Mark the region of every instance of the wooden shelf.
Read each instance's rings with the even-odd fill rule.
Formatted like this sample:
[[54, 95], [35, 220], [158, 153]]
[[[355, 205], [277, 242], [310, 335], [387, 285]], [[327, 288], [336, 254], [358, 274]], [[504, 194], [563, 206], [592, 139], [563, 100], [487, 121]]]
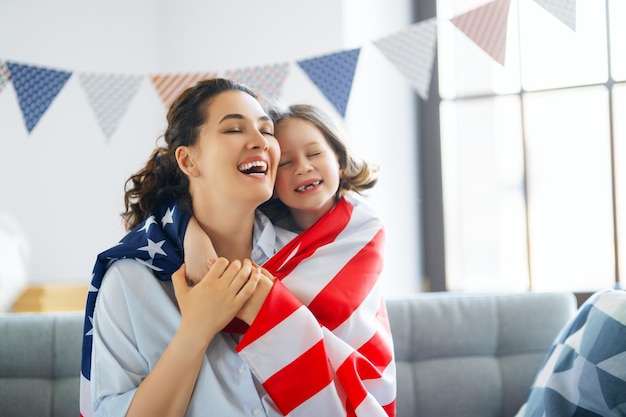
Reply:
[[11, 312], [15, 313], [34, 312], [57, 312], [84, 311], [86, 302], [86, 298], [89, 286], [80, 284], [50, 284], [46, 285], [31, 286], [27, 287], [13, 305]]

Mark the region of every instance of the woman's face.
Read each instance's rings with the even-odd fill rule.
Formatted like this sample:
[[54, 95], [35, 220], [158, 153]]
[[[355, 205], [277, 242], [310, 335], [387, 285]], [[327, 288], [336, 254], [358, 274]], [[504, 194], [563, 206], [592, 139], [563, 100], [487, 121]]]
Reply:
[[277, 141], [274, 136], [274, 128], [272, 120], [266, 114], [257, 100], [244, 92], [232, 90], [220, 94], [214, 98], [208, 107], [208, 120], [202, 128], [197, 143], [190, 152], [197, 165], [197, 175], [190, 176], [192, 198], [215, 199], [222, 202], [228, 202], [232, 200], [249, 201], [256, 206], [270, 198], [272, 194], [280, 151]]
[[340, 169], [337, 157], [321, 131], [309, 121], [297, 118], [289, 118], [280, 122], [277, 132], [277, 137], [281, 151], [281, 156], [276, 180], [275, 191], [280, 200], [287, 205], [295, 216], [300, 212], [304, 211], [308, 212], [308, 216], [315, 213], [317, 218], [333, 207], [340, 180]]

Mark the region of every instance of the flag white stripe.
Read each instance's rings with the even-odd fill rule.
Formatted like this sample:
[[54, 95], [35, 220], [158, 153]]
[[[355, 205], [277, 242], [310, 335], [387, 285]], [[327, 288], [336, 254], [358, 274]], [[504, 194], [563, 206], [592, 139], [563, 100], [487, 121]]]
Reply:
[[[351, 259], [369, 243], [380, 230], [379, 225], [371, 222], [367, 224], [365, 220], [369, 218], [360, 210], [354, 210], [351, 218], [345, 229], [338, 235], [335, 241], [318, 249], [311, 257], [302, 262], [286, 277], [281, 282], [302, 302], [307, 305], [334, 279], [341, 269], [345, 267], [347, 260]], [[354, 236], [359, 236], [359, 241], [364, 244], [356, 246]], [[348, 239], [344, 236], [353, 236]], [[320, 271], [325, 271], [321, 275]]]
[[[240, 354], [250, 365], [254, 372], [262, 383], [277, 372], [290, 364], [322, 339], [322, 332], [315, 318], [309, 310], [302, 306], [276, 326], [242, 350]], [[268, 350], [272, 352], [271, 360], [267, 360]], [[303, 327], [311, 330], [303, 333]], [[294, 333], [302, 337], [294, 338]], [[314, 325], [304, 325], [304, 323], [311, 323]]]
[[345, 416], [347, 414], [343, 404], [345, 396], [337, 396], [337, 387], [333, 382], [317, 393], [306, 401], [301, 404], [288, 414], [292, 417], [331, 416], [338, 416], [338, 410], [343, 410]]

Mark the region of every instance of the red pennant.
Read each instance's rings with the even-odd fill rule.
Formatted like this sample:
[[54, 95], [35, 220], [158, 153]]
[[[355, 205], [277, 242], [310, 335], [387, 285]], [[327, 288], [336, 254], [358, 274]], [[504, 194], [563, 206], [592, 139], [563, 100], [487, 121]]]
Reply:
[[505, 59], [507, 31], [508, 16], [510, 5], [510, 0], [496, 0], [491, 2], [460, 15], [450, 21], [457, 27], [482, 49], [494, 59], [502, 65], [504, 65]]

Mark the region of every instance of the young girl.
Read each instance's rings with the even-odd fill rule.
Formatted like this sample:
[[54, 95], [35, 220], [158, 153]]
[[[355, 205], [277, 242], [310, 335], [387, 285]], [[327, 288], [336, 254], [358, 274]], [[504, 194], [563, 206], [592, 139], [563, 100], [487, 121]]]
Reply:
[[283, 113], [274, 114], [276, 134], [281, 150], [281, 156], [275, 186], [274, 198], [260, 207], [273, 219], [274, 223], [296, 232], [300, 232], [311, 226], [324, 214], [333, 208], [340, 198], [350, 191], [360, 193], [373, 187], [377, 183], [376, 169], [365, 162], [359, 162], [352, 158], [337, 129], [332, 123], [329, 117], [319, 109], [310, 105], [300, 104], [291, 106]]
[[[375, 169], [367, 164], [354, 160], [327, 115], [310, 105], [293, 105], [284, 112], [274, 114], [275, 132], [281, 151], [273, 198], [260, 207], [276, 225], [299, 234], [262, 266], [315, 316], [324, 333], [322, 361], [299, 364], [305, 374], [314, 377], [313, 369], [327, 361], [341, 405], [324, 407], [329, 413], [317, 411], [315, 415], [395, 416], [395, 365], [393, 361], [393, 349], [384, 302], [378, 278], [382, 267], [383, 230], [379, 219], [363, 202], [351, 195], [371, 188], [376, 184]], [[198, 252], [211, 254], [210, 242], [190, 223], [185, 240], [185, 258], [193, 256], [198, 263]], [[279, 405], [290, 402], [280, 397], [295, 391], [286, 386], [290, 381], [283, 381], [284, 386], [276, 385], [268, 391]], [[320, 407], [320, 388], [319, 392], [313, 391], [307, 401]], [[307, 415], [294, 408], [280, 408], [294, 415]], [[226, 330], [236, 331], [237, 327], [232, 323]]]

